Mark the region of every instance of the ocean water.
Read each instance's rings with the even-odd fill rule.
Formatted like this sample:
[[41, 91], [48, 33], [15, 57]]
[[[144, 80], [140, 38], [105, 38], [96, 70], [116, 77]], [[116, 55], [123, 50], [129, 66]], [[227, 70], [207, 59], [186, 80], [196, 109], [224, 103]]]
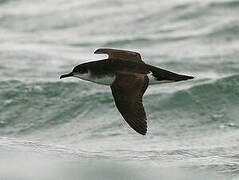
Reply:
[[[169, 1], [157, 0], [86, 0], [44, 0], [40, 1], [30, 0], [0, 0], [0, 180], [15, 180], [50, 179], [119, 180], [197, 179], [239, 179], [239, 13], [239, 0], [173, 0]], [[140, 52], [145, 62], [172, 71], [195, 76], [194, 80], [169, 84], [149, 86], [144, 96], [144, 104], [148, 119], [148, 136], [138, 135], [127, 125], [115, 107], [110, 88], [73, 78], [59, 80], [60, 75], [71, 71], [74, 66], [87, 61], [103, 59], [106, 55], [94, 55], [93, 51], [101, 47], [119, 48]]]

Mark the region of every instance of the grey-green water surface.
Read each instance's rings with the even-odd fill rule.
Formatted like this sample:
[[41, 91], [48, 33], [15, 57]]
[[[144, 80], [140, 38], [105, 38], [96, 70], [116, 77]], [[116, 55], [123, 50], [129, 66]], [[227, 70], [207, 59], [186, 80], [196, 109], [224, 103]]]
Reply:
[[[103, 179], [232, 179], [237, 179], [239, 170], [239, 15], [239, 1], [233, 0], [181, 0], [164, 1], [160, 0], [116, 0], [44, 0], [40, 1], [28, 0], [0, 0], [0, 179]], [[115, 107], [109, 86], [103, 86], [74, 79], [59, 80], [60, 75], [69, 71], [76, 65], [86, 61], [101, 59], [107, 57], [103, 55], [93, 55], [93, 51], [100, 47], [121, 48], [140, 52], [145, 62], [173, 71], [195, 76], [194, 80], [171, 84], [155, 85], [148, 88], [144, 97], [144, 103], [148, 119], [148, 133], [146, 137], [140, 136], [128, 127]]]

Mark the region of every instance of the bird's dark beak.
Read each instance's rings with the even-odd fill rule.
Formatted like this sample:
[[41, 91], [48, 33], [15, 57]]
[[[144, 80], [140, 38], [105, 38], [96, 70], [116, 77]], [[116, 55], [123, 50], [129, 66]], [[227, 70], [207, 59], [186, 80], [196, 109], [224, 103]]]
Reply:
[[72, 77], [73, 76], [73, 72], [66, 74], [60, 76], [60, 79], [68, 77]]

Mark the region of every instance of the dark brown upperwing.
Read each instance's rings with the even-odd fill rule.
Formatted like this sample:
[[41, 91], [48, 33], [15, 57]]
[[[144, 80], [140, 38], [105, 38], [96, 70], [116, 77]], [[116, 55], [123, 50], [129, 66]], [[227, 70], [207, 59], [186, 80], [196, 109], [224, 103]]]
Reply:
[[98, 49], [93, 53], [98, 54], [108, 54], [109, 57], [107, 58], [112, 59], [118, 59], [123, 60], [132, 61], [140, 63], [144, 63], [141, 58], [140, 54], [136, 52], [124, 50], [112, 49], [111, 49], [102, 48]]
[[142, 102], [142, 97], [148, 86], [148, 84], [149, 80], [147, 76], [142, 74], [130, 74], [132, 75], [124, 74], [117, 74], [116, 78], [115, 80], [111, 86], [112, 93], [115, 101], [116, 106], [123, 117], [130, 126], [131, 127], [137, 132], [143, 135], [145, 135], [147, 131], [147, 124], [146, 119], [147, 121], [146, 115]]

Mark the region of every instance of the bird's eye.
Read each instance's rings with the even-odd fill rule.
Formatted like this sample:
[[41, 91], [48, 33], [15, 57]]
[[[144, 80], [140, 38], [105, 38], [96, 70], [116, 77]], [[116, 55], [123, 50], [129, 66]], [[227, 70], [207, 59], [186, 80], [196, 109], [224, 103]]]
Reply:
[[77, 66], [73, 69], [73, 71], [74, 73], [79, 74], [83, 74], [88, 72], [87, 68], [83, 67], [79, 65]]

